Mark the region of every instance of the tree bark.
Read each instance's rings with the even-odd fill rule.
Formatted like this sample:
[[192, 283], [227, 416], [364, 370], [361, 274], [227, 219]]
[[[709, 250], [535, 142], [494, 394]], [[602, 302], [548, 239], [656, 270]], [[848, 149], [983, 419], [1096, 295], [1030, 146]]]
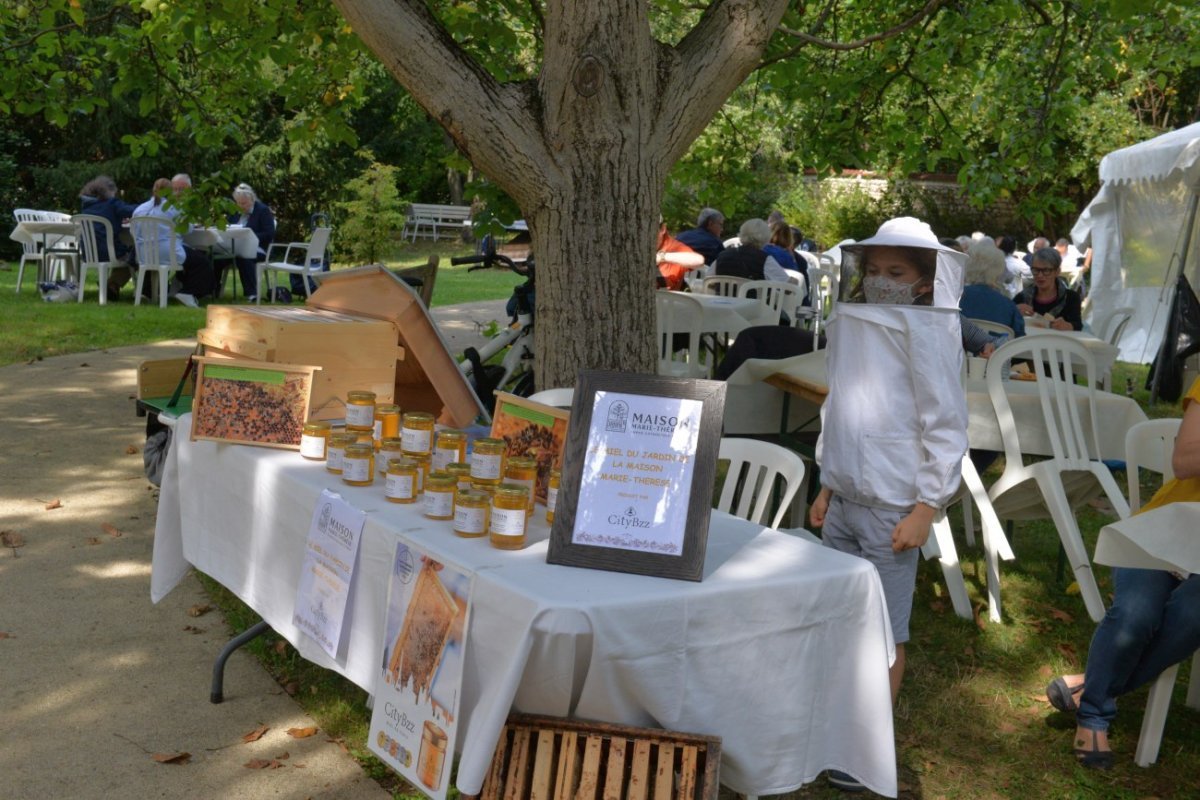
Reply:
[[593, 368], [652, 373], [656, 367], [653, 250], [666, 173], [758, 62], [787, 5], [787, 0], [715, 0], [676, 48], [663, 45], [650, 36], [647, 0], [607, 0], [599, 3], [547, 0], [544, 11], [544, 61], [536, 82], [498, 83], [460, 48], [420, 0], [335, 0], [353, 27], [398, 80], [445, 129], [468, 158], [518, 203], [529, 224], [537, 266], [537, 387], [573, 386], [578, 369]]

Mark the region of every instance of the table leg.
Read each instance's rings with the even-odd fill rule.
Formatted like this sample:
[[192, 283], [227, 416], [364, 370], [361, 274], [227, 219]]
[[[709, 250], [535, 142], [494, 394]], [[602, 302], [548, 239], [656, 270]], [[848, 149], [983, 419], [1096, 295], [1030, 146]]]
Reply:
[[264, 621], [260, 621], [229, 641], [220, 652], [214, 664], [210, 696], [210, 703], [219, 704], [223, 702], [223, 676], [225, 664], [229, 657], [238, 649], [269, 630], [270, 626]]

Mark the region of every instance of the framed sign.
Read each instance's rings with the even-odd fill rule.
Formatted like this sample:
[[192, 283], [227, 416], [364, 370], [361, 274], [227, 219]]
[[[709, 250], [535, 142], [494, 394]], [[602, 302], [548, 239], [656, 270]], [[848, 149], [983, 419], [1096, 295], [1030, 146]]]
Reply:
[[314, 374], [320, 367], [292, 365], [209, 357], [194, 357], [197, 371], [191, 433], [191, 440], [211, 440], [292, 449], [299, 449], [304, 424], [307, 419]]
[[597, 371], [581, 371], [572, 406], [556, 510], [546, 559], [550, 563], [697, 581], [702, 579], [714, 480], [724, 413], [725, 386], [723, 382]]

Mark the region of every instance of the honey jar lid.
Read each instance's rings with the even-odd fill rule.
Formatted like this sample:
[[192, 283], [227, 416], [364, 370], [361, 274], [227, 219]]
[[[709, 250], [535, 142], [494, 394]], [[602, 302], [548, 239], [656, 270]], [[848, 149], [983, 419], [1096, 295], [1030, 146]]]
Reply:
[[438, 471], [430, 473], [427, 478], [425, 484], [426, 488], [434, 487], [441, 488], [452, 488], [457, 486], [457, 477], [445, 472]]
[[411, 412], [406, 412], [403, 416], [404, 422], [413, 421], [433, 421], [433, 414], [428, 412], [416, 411]]
[[400, 458], [392, 458], [387, 461], [387, 471], [390, 473], [401, 471], [414, 471], [419, 469], [419, 465], [415, 460], [405, 457]]
[[508, 466], [520, 469], [528, 469], [537, 467], [537, 461], [535, 458], [528, 456], [516, 456], [508, 458]]
[[331, 423], [326, 420], [312, 420], [305, 423], [303, 433], [309, 435], [326, 435], [331, 429]]
[[381, 439], [380, 446], [381, 450], [401, 450], [402, 448], [403, 440], [399, 437], [386, 437]]
[[358, 441], [358, 437], [356, 433], [339, 432], [331, 434], [329, 438], [329, 445], [336, 447], [345, 447], [354, 444]]
[[369, 443], [356, 442], [345, 446], [345, 457], [353, 456], [366, 457], [373, 455], [374, 450], [373, 445]]
[[496, 495], [514, 498], [516, 497], [527, 498], [529, 491], [528, 487], [522, 485], [506, 483], [501, 483], [495, 490]]
[[374, 403], [376, 396], [376, 392], [365, 390], [351, 390], [347, 392], [347, 400], [352, 401], [367, 402]]
[[376, 414], [400, 414], [400, 406], [396, 404], [381, 404], [376, 406]]

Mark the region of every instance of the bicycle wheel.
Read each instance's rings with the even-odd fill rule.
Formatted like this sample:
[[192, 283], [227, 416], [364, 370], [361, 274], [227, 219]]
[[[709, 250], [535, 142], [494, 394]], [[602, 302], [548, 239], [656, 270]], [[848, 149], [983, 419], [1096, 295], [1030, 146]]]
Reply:
[[525, 371], [512, 385], [511, 393], [523, 397], [528, 397], [535, 392], [535, 387], [533, 373], [532, 371]]

